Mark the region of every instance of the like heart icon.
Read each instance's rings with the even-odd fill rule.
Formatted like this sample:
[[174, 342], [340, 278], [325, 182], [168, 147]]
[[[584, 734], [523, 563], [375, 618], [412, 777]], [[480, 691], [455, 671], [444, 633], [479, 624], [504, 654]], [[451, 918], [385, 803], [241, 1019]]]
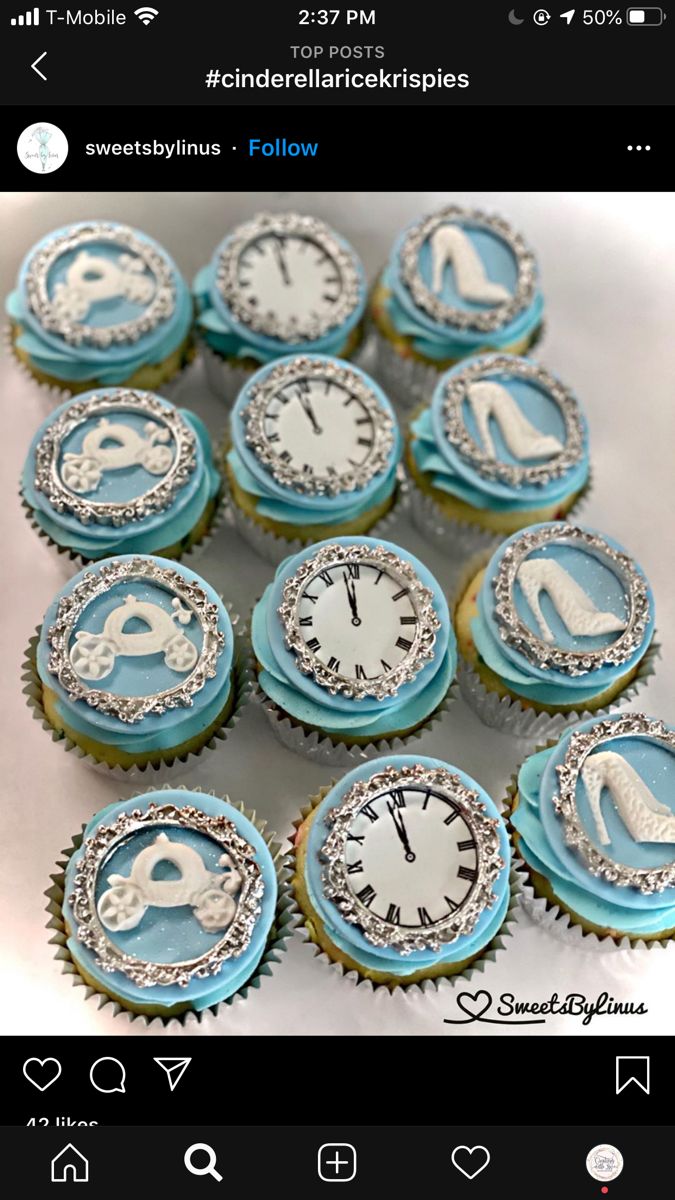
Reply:
[[462, 1145], [454, 1148], [452, 1155], [452, 1162], [456, 1169], [468, 1179], [473, 1180], [487, 1167], [490, 1161], [490, 1154], [485, 1146], [475, 1146], [471, 1148]]
[[45, 1091], [60, 1077], [62, 1069], [60, 1063], [54, 1058], [47, 1058], [43, 1060], [36, 1058], [30, 1058], [23, 1063], [23, 1073], [27, 1080], [41, 1092]]

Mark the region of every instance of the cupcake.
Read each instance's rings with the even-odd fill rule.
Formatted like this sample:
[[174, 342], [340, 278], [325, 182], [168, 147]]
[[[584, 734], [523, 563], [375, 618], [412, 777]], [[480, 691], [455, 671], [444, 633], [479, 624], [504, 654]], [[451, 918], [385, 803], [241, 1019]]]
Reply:
[[505, 219], [452, 205], [411, 225], [397, 240], [388, 263], [373, 290], [370, 309], [375, 335], [377, 366], [374, 373], [401, 402], [407, 404], [429, 399], [441, 373], [465, 357], [489, 350], [523, 355], [535, 343], [541, 331], [543, 304], [534, 254]]
[[589, 460], [587, 424], [574, 394], [546, 369], [527, 359], [504, 355], [488, 355], [466, 361], [440, 377], [430, 404], [419, 408], [409, 426], [406, 463], [415, 486], [411, 502], [415, 524], [430, 540], [439, 541], [448, 548], [465, 551], [489, 539], [500, 538], [534, 523], [561, 518], [569, 512], [589, 483]]
[[24, 505], [37, 530], [61, 550], [88, 562], [115, 553], [158, 553], [175, 559], [206, 536], [213, 521], [221, 488], [206, 428], [198, 417], [151, 393], [106, 387], [65, 403], [43, 422], [32, 441], [23, 472], [21, 487]]
[[360, 345], [366, 294], [363, 267], [351, 246], [317, 217], [288, 214], [261, 214], [236, 227], [217, 248], [210, 264], [199, 272], [194, 283], [198, 329], [205, 347], [205, 361], [209, 382], [216, 395], [230, 402], [258, 367], [290, 354], [316, 352], [349, 359]]
[[454, 767], [432, 758], [395, 756], [360, 765], [315, 801], [297, 830], [293, 888], [311, 940], [333, 961], [364, 979], [392, 988], [462, 973], [494, 944], [506, 918], [510, 902], [508, 840], [505, 826], [491, 798], [472, 778]]
[[184, 566], [159, 558], [126, 555], [107, 559], [79, 573], [61, 591], [47, 611], [34, 652], [34, 669], [39, 690], [33, 704], [57, 737], [67, 740], [101, 764], [125, 768], [154, 766], [198, 752], [219, 732], [240, 704], [243, 690], [241, 663], [236, 663], [232, 624], [222, 600], [205, 581]]
[[460, 682], [464, 696], [488, 724], [510, 727], [513, 733], [525, 732], [528, 712], [571, 716], [596, 711], [631, 695], [630, 684], [647, 670], [654, 629], [654, 600], [648, 583], [639, 565], [613, 540], [590, 530], [561, 522], [539, 524], [509, 538], [494, 553], [486, 567], [473, 576], [457, 603], [455, 619], [459, 650], [464, 663]]
[[675, 729], [637, 712], [588, 721], [563, 736], [558, 743], [529, 757], [520, 769], [512, 796], [512, 820], [515, 844], [528, 869], [535, 894], [549, 911], [555, 906], [586, 933], [634, 941], [665, 941], [675, 935]]
[[39, 383], [76, 393], [107, 386], [125, 386], [158, 390], [184, 367], [192, 354], [191, 331], [193, 312], [189, 289], [165, 249], [145, 234], [116, 222], [94, 221], [77, 223], [49, 234], [28, 253], [19, 271], [17, 286], [6, 301], [14, 353]]
[[258, 980], [260, 964], [279, 940], [277, 904], [278, 880], [268, 838], [247, 816], [224, 800], [198, 792], [169, 789], [150, 792], [107, 806], [90, 821], [67, 862], [60, 909], [60, 923], [68, 954], [81, 981], [132, 1014], [167, 1018], [212, 1008]]
[[255, 607], [251, 628], [260, 692], [274, 729], [295, 750], [312, 753], [321, 739], [327, 739], [326, 758], [331, 747], [387, 746], [425, 728], [444, 704], [456, 670], [456, 646], [445, 598], [435, 578], [413, 555], [395, 545], [370, 538], [341, 538], [317, 544], [285, 561]]
[[226, 471], [237, 526], [253, 545], [278, 562], [303, 544], [335, 535], [366, 533], [393, 507], [397, 491], [397, 466], [401, 451], [401, 441], [393, 411], [380, 387], [359, 369], [326, 355], [303, 355], [280, 359], [256, 372], [241, 392], [230, 417], [231, 447], [227, 458]]

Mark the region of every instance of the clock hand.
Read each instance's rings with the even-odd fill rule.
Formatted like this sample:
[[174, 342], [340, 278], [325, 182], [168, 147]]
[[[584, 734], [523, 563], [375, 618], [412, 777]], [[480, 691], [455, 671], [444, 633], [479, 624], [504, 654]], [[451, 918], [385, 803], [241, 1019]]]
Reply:
[[283, 281], [286, 286], [291, 286], [291, 280], [286, 259], [284, 255], [284, 249], [282, 241], [277, 237], [274, 238], [273, 245], [275, 254]]
[[352, 624], [360, 627], [361, 621], [358, 611], [357, 598], [356, 596], [355, 585], [353, 581], [351, 583], [346, 572], [343, 572], [343, 578], [346, 588], [350, 607], [352, 614]]
[[301, 385], [299, 384], [297, 394], [301, 404], [309, 420], [315, 434], [321, 435], [323, 432], [316, 419], [312, 405], [308, 395], [306, 394]]
[[392, 817], [397, 834], [405, 850], [405, 858], [407, 862], [414, 862], [416, 857], [411, 848], [404, 822], [402, 816], [396, 807], [392, 802], [387, 801], [387, 809]]

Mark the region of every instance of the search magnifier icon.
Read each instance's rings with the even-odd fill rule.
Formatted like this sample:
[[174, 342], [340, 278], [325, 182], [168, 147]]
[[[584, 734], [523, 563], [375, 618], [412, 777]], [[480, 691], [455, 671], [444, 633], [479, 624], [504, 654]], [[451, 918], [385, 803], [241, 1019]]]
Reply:
[[[216, 1168], [216, 1153], [210, 1145], [202, 1143], [195, 1143], [186, 1150], [184, 1157], [184, 1163], [187, 1170], [192, 1174], [196, 1176], [212, 1175], [216, 1181], [222, 1182], [223, 1178]], [[206, 1155], [207, 1160], [205, 1165], [195, 1165], [193, 1161], [194, 1155], [201, 1156]]]

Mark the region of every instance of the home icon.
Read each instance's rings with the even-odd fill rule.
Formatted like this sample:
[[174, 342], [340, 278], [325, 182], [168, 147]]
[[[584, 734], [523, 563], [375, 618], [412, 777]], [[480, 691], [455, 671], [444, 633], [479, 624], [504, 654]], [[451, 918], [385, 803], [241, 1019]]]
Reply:
[[77, 1149], [73, 1144], [69, 1142], [54, 1158], [51, 1163], [51, 1182], [89, 1182], [89, 1162]]

